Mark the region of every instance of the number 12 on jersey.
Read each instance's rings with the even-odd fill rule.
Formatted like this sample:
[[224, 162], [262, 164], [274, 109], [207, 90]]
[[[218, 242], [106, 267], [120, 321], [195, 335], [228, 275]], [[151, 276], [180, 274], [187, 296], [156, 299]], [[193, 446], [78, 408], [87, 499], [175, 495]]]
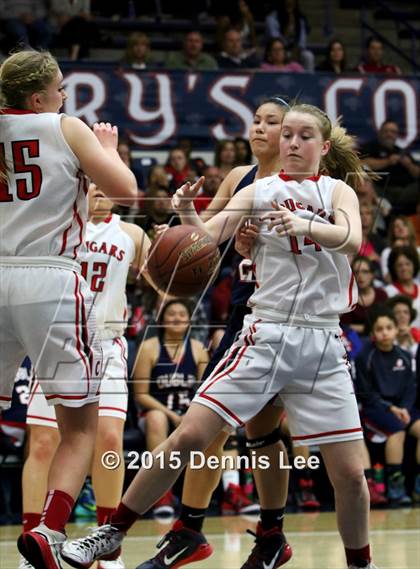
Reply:
[[80, 262], [82, 275], [88, 284], [90, 284], [90, 289], [94, 292], [102, 292], [105, 284], [105, 279], [107, 271], [108, 264], [104, 262], [93, 262], [89, 267], [89, 263], [86, 261]]

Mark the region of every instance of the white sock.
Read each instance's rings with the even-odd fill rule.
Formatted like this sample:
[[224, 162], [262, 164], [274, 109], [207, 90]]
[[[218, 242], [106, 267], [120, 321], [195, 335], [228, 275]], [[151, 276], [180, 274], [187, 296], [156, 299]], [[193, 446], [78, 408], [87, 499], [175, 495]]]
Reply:
[[224, 490], [226, 491], [230, 484], [239, 485], [240, 483], [239, 471], [237, 470], [225, 470], [222, 475], [222, 481]]

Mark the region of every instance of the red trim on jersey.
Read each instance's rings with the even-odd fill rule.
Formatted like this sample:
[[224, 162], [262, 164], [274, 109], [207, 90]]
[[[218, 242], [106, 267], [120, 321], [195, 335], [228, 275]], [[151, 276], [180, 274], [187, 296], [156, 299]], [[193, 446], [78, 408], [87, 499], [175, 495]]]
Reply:
[[103, 406], [99, 406], [98, 410], [112, 410], [121, 412], [125, 414], [127, 413], [127, 410], [125, 409], [113, 407]]
[[127, 382], [128, 378], [127, 358], [127, 357], [125, 345], [124, 344], [120, 338], [116, 337], [114, 340], [120, 348], [121, 352], [121, 356], [124, 363], [125, 375], [125, 379]]
[[3, 401], [11, 401], [12, 399], [12, 397], [2, 396], [0, 396], [0, 400]]
[[56, 419], [49, 418], [35, 415], [29, 415], [28, 413], [27, 418], [37, 419], [52, 422], [57, 423]]
[[44, 397], [48, 400], [55, 399], [74, 400], [86, 400], [88, 399], [87, 395], [74, 396], [68, 395], [56, 394], [52, 394]]
[[66, 248], [67, 242], [67, 237], [68, 233], [71, 228], [72, 227], [74, 218], [77, 212], [76, 204], [76, 200], [73, 205], [73, 216], [70, 225], [64, 230], [62, 238], [62, 246], [60, 250], [59, 255], [63, 254]]
[[0, 114], [7, 115], [14, 115], [33, 114], [38, 114], [34, 111], [25, 109], [7, 108], [2, 108], [4, 109], [0, 109]]
[[34, 383], [30, 393], [30, 395], [28, 403], [28, 409], [29, 407], [40, 384], [39, 383], [37, 380], [34, 380]]
[[300, 436], [292, 436], [292, 440], [305, 440], [312, 439], [325, 436], [330, 436], [349, 433], [357, 432], [361, 432], [363, 428], [359, 427], [358, 428], [346, 429], [320, 433], [308, 435]]
[[232, 412], [224, 405], [215, 399], [209, 396], [202, 393], [200, 393], [199, 396], [210, 401], [214, 404], [219, 407], [226, 413], [235, 420], [238, 424], [238, 426], [242, 426], [243, 422]]
[[83, 241], [83, 233], [84, 225], [82, 220], [77, 209], [75, 211], [75, 216], [76, 220], [79, 225], [79, 240], [78, 244], [74, 246], [73, 251], [73, 260], [77, 259], [77, 249], [79, 248]]
[[113, 214], [111, 213], [110, 215], [103, 220], [103, 223], [105, 223], [109, 224], [112, 220]]
[[[79, 280], [78, 273], [74, 272], [76, 278], [74, 294], [76, 299], [76, 311], [75, 309], [76, 314], [75, 318], [76, 338], [76, 348], [85, 366], [86, 370], [86, 377], [89, 383], [89, 367], [86, 362], [85, 355], [81, 349], [81, 342], [79, 326], [79, 305], [80, 301], [79, 296]], [[86, 396], [82, 396], [83, 399]]]
[[414, 291], [413, 293], [409, 293], [400, 283], [394, 282], [392, 283], [402, 295], [408, 296], [412, 298], [412, 299], [416, 299], [419, 293], [418, 286], [415, 282], [414, 285]]
[[82, 291], [81, 286], [79, 290], [82, 301], [82, 333], [83, 351], [89, 362], [89, 374], [87, 378], [88, 386], [88, 392], [89, 394], [90, 380], [91, 376], [93, 372], [93, 351], [90, 345], [90, 340], [88, 332], [88, 321], [86, 317], [85, 300]]
[[354, 277], [355, 279], [354, 274], [352, 270], [349, 286], [348, 297], [349, 298], [348, 305], [350, 307], [352, 307], [353, 303], [353, 291]]
[[[297, 181], [295, 180], [287, 174], [286, 174], [284, 170], [281, 170], [278, 175], [283, 181]], [[319, 175], [315, 175], [305, 178], [305, 180], [308, 180], [318, 182], [321, 177], [320, 173]]]
[[26, 426], [25, 422], [11, 421], [1, 419], [1, 416], [0, 419], [0, 426], [6, 426], [16, 428], [23, 430], [27, 427]]

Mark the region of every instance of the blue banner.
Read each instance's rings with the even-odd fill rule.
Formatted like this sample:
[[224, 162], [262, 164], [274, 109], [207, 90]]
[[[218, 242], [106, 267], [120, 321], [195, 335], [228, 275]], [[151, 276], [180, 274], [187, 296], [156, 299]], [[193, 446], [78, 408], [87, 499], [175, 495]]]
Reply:
[[419, 77], [355, 75], [339, 76], [321, 73], [311, 74], [251, 72], [212, 72], [190, 73], [161, 70], [147, 72], [118, 67], [114, 64], [90, 64], [77, 66], [69, 63], [62, 65], [68, 97], [64, 109], [68, 114], [80, 117], [89, 124], [99, 120], [112, 122], [118, 126], [121, 134], [129, 139], [135, 150], [160, 150], [173, 146], [176, 140], [183, 137], [194, 138], [194, 150], [211, 150], [216, 140], [238, 136], [246, 137], [256, 107], [266, 96], [281, 94], [322, 107], [332, 119], [343, 115], [343, 124], [363, 143], [376, 138], [377, 131], [385, 119], [395, 120], [400, 126], [399, 147], [420, 150], [418, 132], [419, 112], [417, 99], [420, 83]]

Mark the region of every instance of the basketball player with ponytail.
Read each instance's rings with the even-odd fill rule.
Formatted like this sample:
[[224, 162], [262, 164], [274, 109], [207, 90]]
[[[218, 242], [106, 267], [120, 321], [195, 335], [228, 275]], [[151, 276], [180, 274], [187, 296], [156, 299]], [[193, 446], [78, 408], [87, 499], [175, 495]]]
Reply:
[[[363, 435], [356, 401], [339, 330], [339, 314], [350, 311], [357, 300], [357, 290], [347, 256], [358, 251], [361, 241], [361, 222], [357, 197], [351, 186], [357, 187], [364, 174], [351, 139], [341, 127], [334, 125], [323, 111], [311, 105], [295, 105], [285, 113], [280, 135], [280, 157], [283, 170], [248, 186], [233, 196], [224, 209], [204, 224], [196, 213], [192, 202], [202, 183], [202, 179], [192, 186], [186, 184], [176, 192], [173, 202], [183, 221], [205, 229], [216, 242], [223, 242], [232, 236], [245, 217], [253, 216], [260, 222], [260, 231], [253, 248], [258, 286], [248, 302], [253, 312], [245, 317], [241, 336], [226, 354], [221, 363], [201, 386], [181, 424], [155, 452], [179, 451], [182, 464], [186, 464], [192, 450], [206, 449], [225, 426], [235, 427], [254, 416], [270, 401], [279, 396], [287, 412], [290, 430], [295, 444], [315, 444], [319, 446], [335, 493], [337, 524], [344, 546], [348, 569], [374, 569], [369, 544], [369, 496], [362, 463]], [[149, 470], [141, 469], [126, 492], [110, 525], [101, 528], [88, 538], [67, 542], [63, 548], [63, 558], [76, 567], [88, 567], [91, 561], [118, 548], [129, 528], [174, 481], [182, 470], [160, 469], [157, 463]], [[322, 160], [329, 174], [320, 172]], [[279, 567], [275, 557], [269, 567]]]
[[22, 534], [18, 541], [20, 551], [29, 564], [38, 569], [57, 569], [61, 567], [59, 553], [65, 537], [65, 526], [88, 470], [94, 448], [98, 411], [98, 388], [101, 377], [102, 353], [97, 335], [91, 294], [81, 273], [78, 257], [83, 242], [87, 213], [85, 174], [94, 180], [106, 194], [120, 203], [129, 205], [137, 194], [136, 178], [120, 159], [117, 151], [118, 131], [108, 123], [94, 124], [93, 131], [79, 119], [58, 114], [66, 98], [62, 74], [55, 59], [48, 52], [22, 51], [9, 56], [0, 67], [2, 106], [0, 113], [0, 147], [1, 165], [0, 208], [1, 227], [0, 250], [0, 407], [9, 406], [16, 371], [25, 355], [29, 355], [49, 404], [54, 405], [61, 439], [49, 471], [48, 489], [40, 525]]

